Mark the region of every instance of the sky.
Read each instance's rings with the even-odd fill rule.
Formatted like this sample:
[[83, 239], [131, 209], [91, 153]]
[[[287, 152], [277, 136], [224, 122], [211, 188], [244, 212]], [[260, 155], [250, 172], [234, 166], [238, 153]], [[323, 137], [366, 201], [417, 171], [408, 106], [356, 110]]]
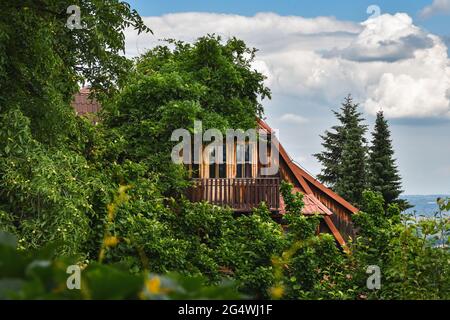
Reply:
[[143, 17], [146, 24], [154, 31], [154, 35], [138, 35], [132, 30], [126, 30], [127, 56], [136, 56], [161, 43], [160, 39], [173, 38], [190, 42], [209, 33], [216, 33], [226, 39], [233, 36], [243, 39], [248, 45], [259, 49], [253, 67], [267, 76], [266, 84], [272, 89], [272, 100], [264, 101], [266, 121], [279, 132], [279, 139], [291, 156], [314, 176], [322, 169], [313, 154], [322, 151], [320, 134], [336, 123], [332, 110], [337, 110], [344, 97], [351, 93], [363, 112], [370, 130], [372, 130], [376, 111], [383, 110], [390, 123], [397, 162], [402, 177], [405, 194], [450, 194], [450, 0], [331, 1], [257, 0], [136, 0], [127, 2]]

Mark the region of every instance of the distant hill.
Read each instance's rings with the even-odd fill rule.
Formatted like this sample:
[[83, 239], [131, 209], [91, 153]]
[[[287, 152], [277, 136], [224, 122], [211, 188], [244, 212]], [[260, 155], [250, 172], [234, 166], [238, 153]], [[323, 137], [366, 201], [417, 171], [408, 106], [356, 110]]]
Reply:
[[450, 195], [404, 195], [400, 198], [407, 200], [410, 204], [414, 206], [414, 207], [405, 211], [405, 213], [412, 213], [416, 212], [419, 215], [433, 216], [433, 215], [440, 210], [437, 204], [437, 198], [443, 198], [450, 197]]

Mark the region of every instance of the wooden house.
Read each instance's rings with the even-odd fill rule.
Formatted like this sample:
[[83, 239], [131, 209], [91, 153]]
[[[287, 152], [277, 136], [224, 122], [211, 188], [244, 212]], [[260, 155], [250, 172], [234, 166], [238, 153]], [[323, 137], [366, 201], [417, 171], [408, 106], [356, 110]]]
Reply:
[[[290, 157], [282, 145], [277, 140], [277, 143], [270, 142], [276, 149], [268, 148], [272, 152], [276, 151], [277, 155], [276, 159], [278, 168], [277, 173], [269, 176], [261, 174], [267, 163], [263, 164], [257, 156], [258, 146], [253, 144], [232, 144], [223, 147], [220, 156], [223, 157], [221, 163], [212, 163], [203, 159], [200, 163], [188, 165], [193, 183], [193, 187], [189, 190], [188, 197], [194, 202], [207, 201], [212, 204], [231, 208], [234, 212], [247, 213], [264, 201], [274, 217], [280, 218], [285, 212], [284, 200], [280, 193], [280, 185], [282, 180], [290, 182], [294, 187], [294, 191], [302, 193], [304, 202], [303, 215], [310, 215], [317, 214], [323, 217], [318, 232], [332, 234], [340, 246], [344, 247], [347, 240], [355, 235], [351, 216], [359, 210], [321, 183], [308, 173]], [[88, 113], [99, 111], [100, 107], [98, 103], [88, 99], [89, 91], [84, 89], [74, 97], [73, 106], [78, 114], [82, 115]], [[258, 129], [263, 131], [270, 139], [276, 139], [272, 129], [262, 120], [258, 119]]]

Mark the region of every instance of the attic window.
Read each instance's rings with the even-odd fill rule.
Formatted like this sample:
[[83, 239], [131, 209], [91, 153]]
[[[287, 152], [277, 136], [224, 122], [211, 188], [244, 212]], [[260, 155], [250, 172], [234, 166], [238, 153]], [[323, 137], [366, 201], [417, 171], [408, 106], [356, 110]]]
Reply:
[[252, 176], [252, 169], [251, 158], [250, 145], [248, 144], [242, 145], [244, 144], [237, 144], [236, 147], [236, 177], [239, 178], [251, 178]]
[[216, 150], [216, 148], [212, 149], [210, 155], [212, 159], [216, 159], [216, 152], [220, 153], [222, 158], [221, 159], [221, 163], [216, 163], [219, 161], [214, 160], [214, 162], [209, 164], [209, 178], [225, 178], [227, 177], [226, 166], [226, 145], [222, 145], [224, 146], [219, 146]]

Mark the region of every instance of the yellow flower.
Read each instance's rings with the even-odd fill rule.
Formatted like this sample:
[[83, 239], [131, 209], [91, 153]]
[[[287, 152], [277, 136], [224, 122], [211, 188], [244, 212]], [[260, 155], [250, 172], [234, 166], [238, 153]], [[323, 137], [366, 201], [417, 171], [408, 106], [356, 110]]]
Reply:
[[119, 239], [117, 237], [113, 236], [109, 236], [104, 239], [104, 245], [107, 247], [114, 247], [119, 243]]
[[152, 294], [159, 294], [161, 291], [161, 281], [159, 277], [153, 277], [153, 278], [146, 280], [145, 284], [147, 288], [148, 291]]
[[284, 292], [284, 288], [280, 285], [279, 286], [273, 287], [271, 289], [271, 295], [273, 299], [279, 299], [283, 296]]
[[109, 204], [107, 205], [108, 215], [108, 219], [111, 223], [114, 219], [115, 211], [115, 205], [111, 204]]

